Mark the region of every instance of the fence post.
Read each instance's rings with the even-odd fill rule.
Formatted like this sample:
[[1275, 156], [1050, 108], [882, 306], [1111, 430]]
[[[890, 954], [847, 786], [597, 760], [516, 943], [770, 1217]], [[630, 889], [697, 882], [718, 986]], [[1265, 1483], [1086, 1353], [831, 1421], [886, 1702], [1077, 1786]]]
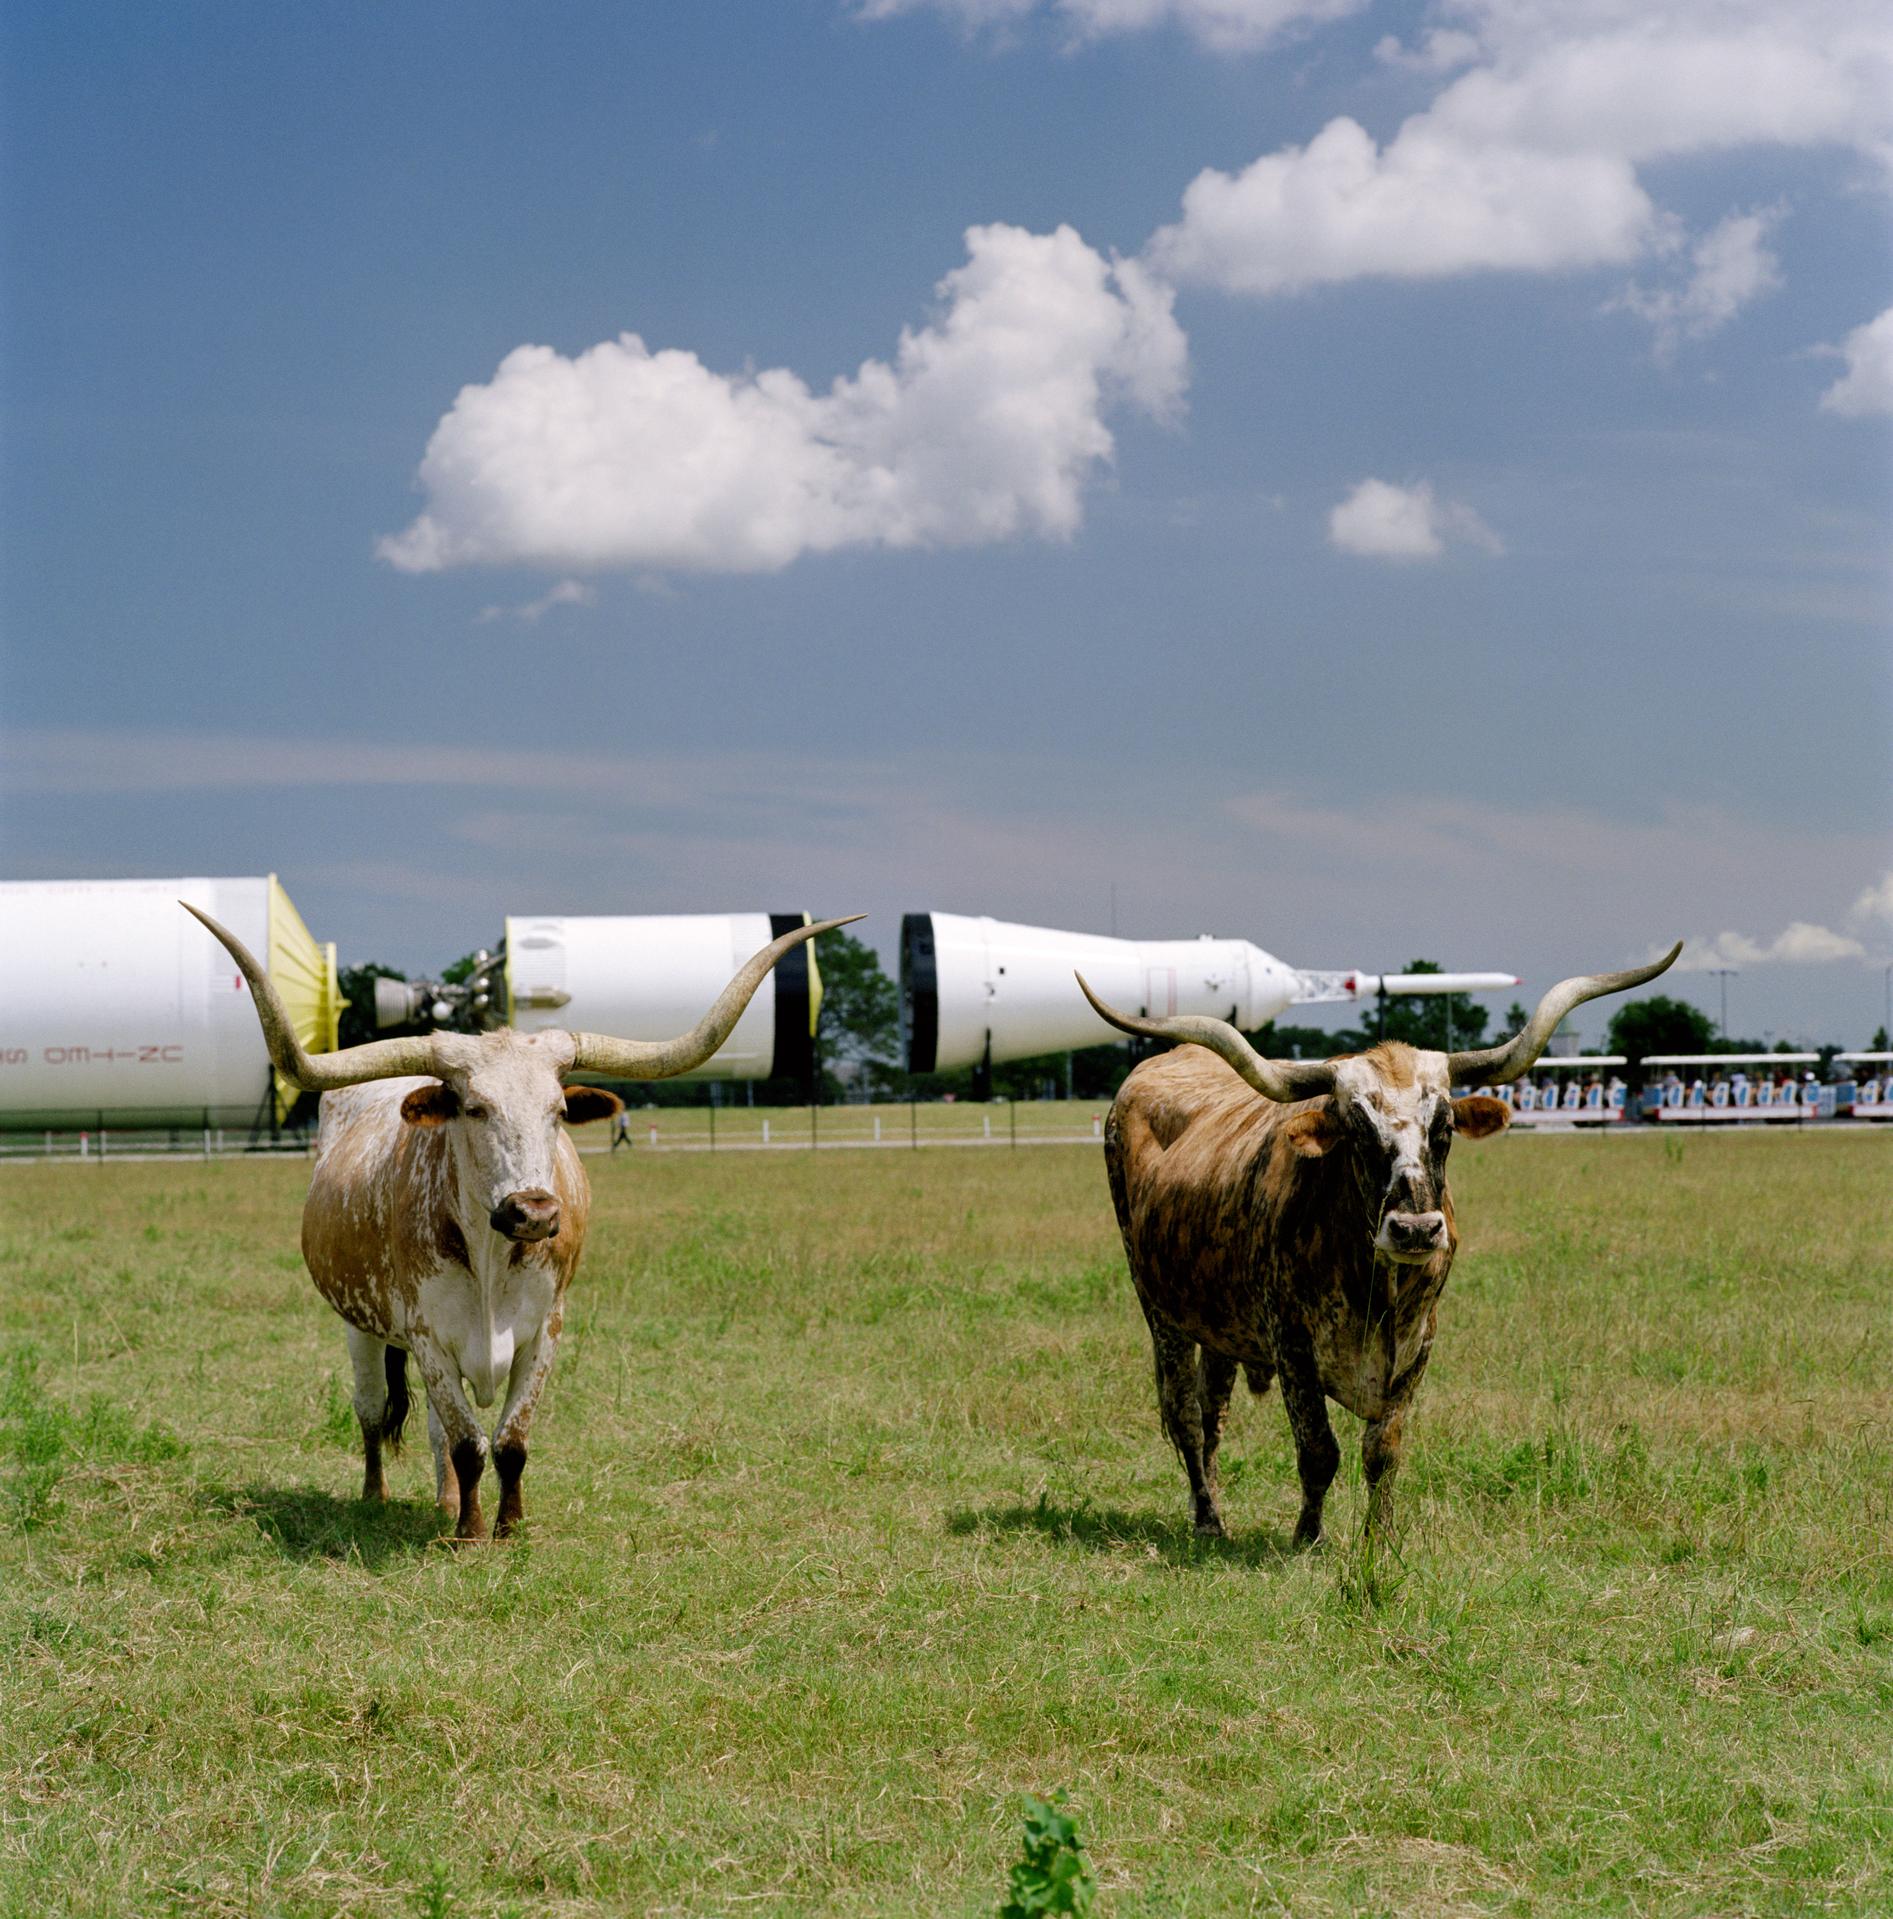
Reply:
[[1008, 1106], [1010, 1137], [1010, 1146], [1016, 1150], [1017, 1141], [1016, 1120], [1017, 1101], [1008, 1101]]
[[910, 1099], [910, 1142], [912, 1150], [918, 1150], [917, 1127], [917, 1101]]
[[716, 1150], [716, 1119], [717, 1105], [713, 1096], [709, 1109], [709, 1130], [710, 1150], [713, 1154]]
[[812, 1151], [817, 1149], [819, 1144], [818, 1133], [818, 1123], [819, 1105], [811, 1098], [810, 1109], [810, 1147]]
[[766, 1116], [762, 1122], [762, 1142], [766, 1147], [770, 1142], [770, 1121]]
[[880, 1144], [882, 1140], [882, 1118], [877, 1114], [873, 1120], [873, 1135], [876, 1145]]

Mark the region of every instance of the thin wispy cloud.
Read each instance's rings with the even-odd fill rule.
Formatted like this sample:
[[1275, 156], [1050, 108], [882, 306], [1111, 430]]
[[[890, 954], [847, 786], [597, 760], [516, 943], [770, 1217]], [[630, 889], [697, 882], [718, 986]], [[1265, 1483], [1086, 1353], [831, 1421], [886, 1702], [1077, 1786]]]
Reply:
[[1165, 27], [1180, 29], [1215, 51], [1250, 53], [1271, 46], [1292, 32], [1364, 11], [1370, 0], [858, 0], [852, 11], [861, 20], [872, 21], [925, 11], [941, 14], [969, 33], [1006, 32], [1037, 16], [1056, 22], [1078, 43]]
[[1766, 241], [1786, 210], [1776, 205], [1726, 217], [1682, 253], [1683, 276], [1667, 285], [1631, 285], [1611, 305], [1631, 313], [1651, 326], [1657, 358], [1668, 361], [1684, 342], [1703, 339], [1719, 330], [1754, 301], [1782, 286], [1779, 258]]
[[1685, 972], [1706, 972], [1773, 964], [1816, 965], [1866, 958], [1866, 949], [1859, 940], [1817, 924], [1796, 920], [1766, 941], [1730, 929], [1712, 937], [1698, 935], [1688, 940], [1677, 968]]
[[545, 593], [532, 600], [516, 605], [488, 604], [476, 617], [478, 623], [487, 624], [508, 619], [535, 625], [555, 608], [566, 606], [589, 606], [596, 603], [596, 590], [585, 583], [568, 578], [558, 582]]

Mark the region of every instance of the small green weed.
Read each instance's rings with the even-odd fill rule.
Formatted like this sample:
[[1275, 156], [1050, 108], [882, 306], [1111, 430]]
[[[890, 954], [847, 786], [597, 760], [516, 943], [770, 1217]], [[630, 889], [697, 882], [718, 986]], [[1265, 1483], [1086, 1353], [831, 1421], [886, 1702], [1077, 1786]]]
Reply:
[[1047, 1801], [1027, 1796], [1021, 1856], [1010, 1869], [1007, 1898], [998, 1910], [1000, 1919], [1034, 1919], [1034, 1915], [1072, 1915], [1077, 1919], [1091, 1912], [1097, 1885], [1087, 1863], [1075, 1820], [1063, 1810], [1066, 1796], [1061, 1787]]
[[426, 1879], [410, 1893], [410, 1907], [416, 1919], [451, 1919], [455, 1901], [449, 1876], [445, 1864], [438, 1859], [431, 1864]]

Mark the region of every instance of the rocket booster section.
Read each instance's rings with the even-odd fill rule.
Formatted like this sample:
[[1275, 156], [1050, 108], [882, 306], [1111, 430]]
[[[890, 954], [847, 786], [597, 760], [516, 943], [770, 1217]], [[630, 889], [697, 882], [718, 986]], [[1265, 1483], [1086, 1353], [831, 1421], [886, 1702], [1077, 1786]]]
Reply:
[[1491, 990], [1518, 984], [1510, 973], [1394, 974], [1301, 971], [1247, 940], [1216, 938], [1147, 941], [1072, 932], [947, 913], [911, 913], [903, 917], [900, 958], [902, 1033], [908, 1071], [929, 1072], [1000, 1062], [1111, 1042], [1122, 1037], [1094, 1014], [1079, 993], [1072, 975], [1081, 970], [1101, 999], [1146, 1018], [1190, 1013], [1218, 1018], [1252, 1032], [1294, 1005], [1372, 1000], [1382, 991], [1400, 995]]

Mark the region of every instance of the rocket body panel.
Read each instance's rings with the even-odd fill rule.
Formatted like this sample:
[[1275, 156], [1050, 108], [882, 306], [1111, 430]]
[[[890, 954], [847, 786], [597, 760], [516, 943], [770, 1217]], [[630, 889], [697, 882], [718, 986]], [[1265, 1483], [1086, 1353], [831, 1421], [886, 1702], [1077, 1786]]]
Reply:
[[270, 951], [272, 878], [189, 878], [179, 880], [0, 882], [0, 1125], [65, 1127], [103, 1120], [128, 1125], [247, 1125], [256, 1118], [272, 1088], [268, 1055], [246, 983], [221, 946], [177, 904], [186, 899], [222, 922], [258, 954]]
[[1252, 1030], [1273, 1018], [1295, 998], [1299, 976], [1283, 962], [1248, 941], [1210, 938], [1139, 941], [942, 913], [908, 915], [903, 927], [903, 1011], [910, 1071], [935, 1071], [977, 1064], [985, 1057], [1000, 1061], [1112, 1042], [1121, 1036], [1093, 1013], [1077, 990], [1073, 974], [1081, 971], [1100, 997], [1121, 1008], [1156, 1015], [1199, 1012]]
[[[519, 1031], [576, 1030], [646, 1041], [666, 1040], [692, 1028], [742, 965], [783, 929], [806, 922], [806, 915], [732, 914], [507, 917], [505, 939], [511, 1024]], [[819, 976], [801, 949], [766, 976], [722, 1048], [686, 1079], [759, 1079], [779, 1072], [799, 1076], [807, 1071]]]

